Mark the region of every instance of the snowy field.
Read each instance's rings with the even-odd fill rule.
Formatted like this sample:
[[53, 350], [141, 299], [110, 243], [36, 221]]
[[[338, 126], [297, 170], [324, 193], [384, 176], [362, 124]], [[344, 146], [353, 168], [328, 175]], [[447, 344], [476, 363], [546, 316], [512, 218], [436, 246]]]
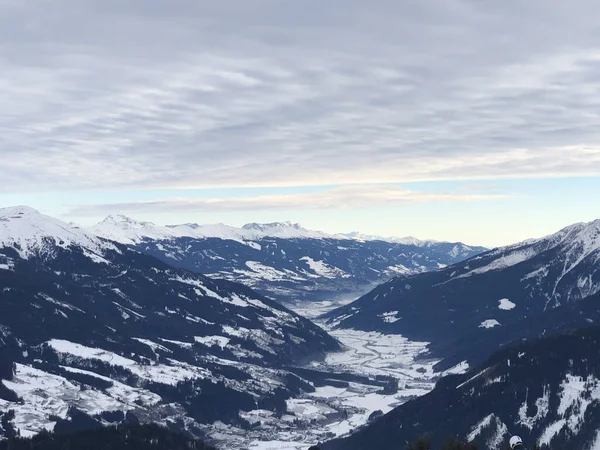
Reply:
[[[329, 354], [324, 361], [312, 363], [309, 368], [333, 374], [347, 373], [368, 377], [373, 381], [377, 375], [391, 377], [397, 381], [398, 388], [384, 394], [382, 386], [375, 383], [348, 382], [346, 386], [340, 386], [339, 382], [331, 385], [317, 386], [315, 392], [287, 401], [287, 413], [282, 418], [274, 417], [270, 412], [258, 410], [241, 415], [247, 420], [260, 426], [250, 431], [242, 430], [227, 426], [211, 427], [208, 434], [220, 440], [223, 449], [273, 450], [278, 449], [306, 449], [310, 446], [335, 437], [342, 436], [367, 423], [371, 414], [376, 411], [387, 413], [395, 407], [415, 397], [424, 395], [432, 390], [439, 375], [434, 373], [433, 367], [437, 361], [423, 359], [427, 344], [423, 342], [412, 342], [400, 336], [350, 330], [328, 330], [345, 346], [343, 351]], [[316, 317], [333, 307], [339, 306], [338, 302], [321, 302], [296, 308], [298, 312], [309, 317]], [[464, 371], [467, 366], [461, 365], [456, 371]]]

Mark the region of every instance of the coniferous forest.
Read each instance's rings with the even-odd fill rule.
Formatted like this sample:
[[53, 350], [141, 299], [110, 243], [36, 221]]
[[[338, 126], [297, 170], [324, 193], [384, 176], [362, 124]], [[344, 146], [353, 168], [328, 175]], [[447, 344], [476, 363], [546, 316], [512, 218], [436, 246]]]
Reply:
[[151, 425], [123, 425], [76, 432], [71, 434], [59, 434], [44, 432], [32, 438], [14, 438], [0, 442], [0, 450], [78, 450], [82, 449], [89, 450], [215, 450], [215, 448], [200, 441], [152, 423]]

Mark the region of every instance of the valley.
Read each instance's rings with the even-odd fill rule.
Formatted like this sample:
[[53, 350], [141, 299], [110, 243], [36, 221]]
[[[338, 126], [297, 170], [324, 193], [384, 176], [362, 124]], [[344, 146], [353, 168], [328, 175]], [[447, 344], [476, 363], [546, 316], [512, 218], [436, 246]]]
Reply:
[[[254, 429], [246, 430], [222, 424], [205, 427], [207, 434], [218, 442], [220, 448], [232, 450], [246, 448], [254, 450], [305, 449], [320, 442], [344, 435], [368, 423], [371, 415], [379, 411], [384, 414], [409, 400], [430, 392], [441, 375], [434, 372], [433, 367], [437, 361], [423, 359], [427, 343], [409, 341], [401, 336], [357, 331], [339, 330], [330, 332], [344, 346], [342, 351], [328, 354], [323, 361], [310, 364], [306, 369], [315, 370], [328, 375], [315, 383], [315, 391], [286, 401], [286, 411], [279, 417], [270, 411], [258, 410], [243, 413], [243, 417], [255, 425]], [[390, 386], [389, 390], [372, 382], [385, 377]], [[455, 372], [461, 374], [467, 367], [456, 367]], [[357, 381], [345, 381], [355, 376]], [[323, 305], [315, 309], [321, 313]], [[305, 304], [305, 312], [310, 307]]]

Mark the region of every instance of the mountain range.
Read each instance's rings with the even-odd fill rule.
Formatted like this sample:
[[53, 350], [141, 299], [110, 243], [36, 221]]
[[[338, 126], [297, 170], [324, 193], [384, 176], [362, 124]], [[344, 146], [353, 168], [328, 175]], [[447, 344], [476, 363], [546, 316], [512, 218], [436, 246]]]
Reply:
[[148, 222], [141, 222], [122, 216], [111, 216], [89, 230], [96, 235], [122, 243], [162, 260], [171, 265], [210, 276], [242, 283], [273, 299], [286, 303], [308, 300], [325, 300], [342, 296], [357, 297], [371, 289], [375, 284], [386, 281], [396, 274], [409, 274], [435, 270], [465, 259], [484, 251], [483, 247], [471, 247], [465, 244], [415, 240], [414, 238], [398, 239], [393, 242], [354, 233], [350, 236], [332, 235], [304, 229], [300, 225], [287, 222], [264, 224], [251, 223], [238, 228], [220, 224], [214, 225], [183, 224], [161, 227]]
[[434, 355], [446, 359], [438, 368], [442, 369], [464, 361], [474, 364], [480, 363], [499, 347], [521, 339], [534, 338], [556, 330], [583, 325], [597, 320], [597, 306], [583, 301], [600, 292], [600, 221], [572, 225], [550, 236], [492, 250], [440, 270], [420, 274], [398, 276], [379, 286], [355, 302], [330, 312], [328, 316], [329, 323], [338, 327], [377, 331], [390, 334], [401, 334], [411, 339], [429, 342]]
[[273, 411], [285, 409], [285, 399], [301, 391], [313, 389], [309, 383], [283, 368], [320, 358], [327, 352], [340, 349], [339, 343], [318, 326], [242, 285], [210, 278], [171, 266], [122, 244], [106, 240], [25, 207], [0, 209], [0, 340], [2, 367], [0, 373], [0, 411], [12, 418], [6, 422], [26, 436], [87, 415], [89, 420], [104, 424], [127, 420], [178, 423], [181, 429], [194, 429], [198, 424], [218, 421], [240, 423], [239, 411], [260, 408]]
[[[330, 329], [370, 332], [370, 336], [401, 335], [430, 349], [421, 356], [429, 361], [440, 359], [435, 370], [454, 374], [472, 366], [467, 373], [443, 377], [431, 393], [405, 403], [385, 415], [375, 414], [370, 423], [343, 439], [325, 443], [325, 450], [395, 448], [426, 435], [436, 448], [449, 436], [499, 450], [508, 434], [520, 434], [528, 442], [560, 448], [594, 449], [600, 447], [600, 365], [597, 358], [600, 341], [600, 221], [572, 225], [550, 236], [491, 250], [438, 242], [394, 242], [350, 236], [330, 236], [289, 223], [249, 224], [241, 228], [190, 224], [164, 227], [114, 216], [90, 230], [65, 223], [26, 207], [0, 208], [0, 436], [33, 435], [45, 429], [79, 429], [122, 423], [157, 422], [202, 437], [205, 424], [230, 424], [243, 431], [257, 425], [246, 420], [244, 411], [264, 411], [274, 422], [287, 411], [286, 400], [315, 390], [328, 391], [331, 382], [351, 391], [362, 385], [391, 390], [398, 380], [364, 376], [358, 384], [356, 375], [320, 373], [306, 365], [342, 348], [341, 344], [322, 328], [286, 308], [280, 301], [310, 300], [382, 283], [351, 304], [335, 309], [322, 318]], [[374, 342], [363, 348], [366, 358], [381, 356]]]

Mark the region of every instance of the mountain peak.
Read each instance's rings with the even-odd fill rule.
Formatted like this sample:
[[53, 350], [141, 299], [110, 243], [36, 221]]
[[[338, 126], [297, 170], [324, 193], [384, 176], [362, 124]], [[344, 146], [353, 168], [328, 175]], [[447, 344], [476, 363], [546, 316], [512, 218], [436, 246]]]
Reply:
[[282, 228], [307, 231], [301, 225], [297, 223], [293, 223], [290, 221], [285, 221], [283, 222], [259, 223], [254, 222], [243, 225], [243, 229], [247, 230], [262, 231], [266, 231], [271, 229]]
[[11, 218], [15, 218], [25, 216], [41, 216], [41, 213], [35, 209], [28, 206], [22, 205], [15, 206], [7, 207], [0, 208], [0, 219]]
[[103, 250], [114, 246], [75, 226], [49, 216], [45, 215], [34, 209], [26, 206], [16, 206], [12, 207], [0, 208], [0, 248], [10, 247], [16, 250], [22, 258], [26, 259], [37, 253], [51, 253], [57, 247], [79, 246], [95, 253], [103, 253]]
[[115, 215], [110, 215], [106, 217], [102, 223], [108, 223], [125, 225], [134, 226], [154, 226], [153, 222], [141, 221], [137, 220], [127, 216], [120, 214]]

